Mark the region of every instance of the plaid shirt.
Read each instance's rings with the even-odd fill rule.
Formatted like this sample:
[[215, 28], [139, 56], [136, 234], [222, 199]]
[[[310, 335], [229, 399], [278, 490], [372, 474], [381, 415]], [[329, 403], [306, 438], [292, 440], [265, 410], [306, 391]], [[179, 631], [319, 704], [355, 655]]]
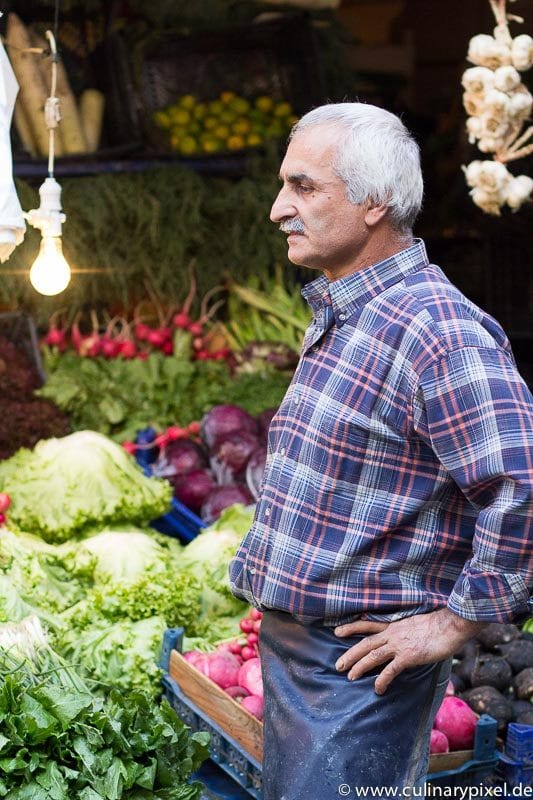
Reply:
[[498, 324], [461, 294], [437, 267], [428, 263], [424, 244], [417, 239], [411, 247], [375, 265], [330, 283], [323, 275], [306, 286], [302, 293], [314, 311], [294, 377], [269, 430], [269, 453], [253, 524], [232, 562], [229, 573], [233, 592], [256, 606], [289, 612], [303, 621], [319, 620], [329, 626], [359, 618], [391, 620], [445, 606], [466, 619], [503, 622], [526, 612], [533, 581], [533, 399], [516, 369], [507, 338]]

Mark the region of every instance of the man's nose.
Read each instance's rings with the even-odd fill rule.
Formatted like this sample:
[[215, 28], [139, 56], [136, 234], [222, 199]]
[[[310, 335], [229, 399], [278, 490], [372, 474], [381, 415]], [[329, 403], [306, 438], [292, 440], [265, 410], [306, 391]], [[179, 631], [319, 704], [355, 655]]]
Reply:
[[284, 186], [279, 192], [272, 206], [270, 214], [270, 218], [272, 222], [278, 223], [287, 218], [292, 218], [297, 212], [293, 204], [290, 202]]

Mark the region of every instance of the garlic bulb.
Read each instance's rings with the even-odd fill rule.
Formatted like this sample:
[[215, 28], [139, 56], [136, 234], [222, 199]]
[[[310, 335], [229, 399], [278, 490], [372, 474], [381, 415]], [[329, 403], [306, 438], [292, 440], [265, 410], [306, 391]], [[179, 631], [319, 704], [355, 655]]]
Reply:
[[483, 161], [477, 160], [470, 163], [467, 167], [463, 167], [467, 184], [471, 187], [476, 186], [483, 168]]
[[491, 193], [486, 192], [484, 189], [476, 187], [470, 193], [473, 201], [477, 206], [487, 213], [498, 216], [502, 213], [500, 211], [501, 205], [498, 197]]
[[496, 161], [483, 161], [477, 178], [476, 185], [482, 188], [486, 191], [501, 193], [505, 188], [511, 177], [505, 165]]
[[497, 68], [494, 72], [489, 72], [493, 77], [493, 82], [494, 88], [502, 92], [509, 93], [511, 92], [519, 86], [521, 82], [521, 78], [517, 70], [512, 66], [508, 65]]
[[525, 91], [517, 92], [509, 99], [508, 112], [511, 117], [521, 117], [526, 120], [530, 115], [533, 104], [533, 98], [527, 89]]
[[479, 34], [470, 39], [467, 57], [472, 63], [494, 70], [501, 66], [507, 65], [511, 64], [511, 50], [507, 44], [498, 41], [490, 35], [484, 34]]
[[519, 71], [523, 71], [527, 70], [533, 66], [533, 38], [526, 34], [522, 34], [512, 39], [511, 51], [512, 65]]
[[484, 99], [484, 103], [487, 109], [489, 109], [499, 115], [505, 115], [509, 105], [509, 96], [505, 93], [496, 89], [491, 89], [486, 95]]
[[502, 120], [502, 115], [495, 115], [490, 109], [479, 118], [482, 132], [480, 138], [484, 138], [503, 139], [507, 134], [509, 130], [509, 126], [506, 116]]
[[491, 70], [485, 67], [474, 67], [466, 69], [462, 76], [462, 85], [466, 92], [477, 95], [481, 95], [493, 88], [495, 73]]
[[484, 135], [478, 142], [478, 147], [481, 152], [486, 153], [496, 153], [504, 144], [504, 139]]
[[511, 179], [507, 185], [505, 192], [505, 200], [508, 206], [514, 210], [518, 210], [523, 203], [528, 200], [533, 190], [533, 179], [525, 175], [521, 175]]
[[473, 116], [479, 116], [483, 111], [485, 106], [484, 101], [484, 96], [480, 94], [475, 94], [467, 91], [463, 95], [463, 105], [468, 115]]
[[484, 129], [480, 118], [475, 116], [467, 117], [466, 125], [467, 131], [469, 135], [469, 144], [475, 144], [476, 139], [481, 137]]

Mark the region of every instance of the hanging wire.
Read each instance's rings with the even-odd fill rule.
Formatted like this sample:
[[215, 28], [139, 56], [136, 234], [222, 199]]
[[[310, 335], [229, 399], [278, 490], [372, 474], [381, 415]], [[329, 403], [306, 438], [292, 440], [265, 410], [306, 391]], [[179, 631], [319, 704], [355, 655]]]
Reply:
[[54, 154], [55, 131], [61, 118], [59, 103], [59, 99], [56, 95], [57, 79], [57, 67], [58, 57], [55, 37], [51, 30], [46, 30], [46, 37], [50, 44], [52, 66], [50, 94], [46, 101], [44, 111], [46, 125], [49, 131], [48, 173], [51, 178], [54, 176]]

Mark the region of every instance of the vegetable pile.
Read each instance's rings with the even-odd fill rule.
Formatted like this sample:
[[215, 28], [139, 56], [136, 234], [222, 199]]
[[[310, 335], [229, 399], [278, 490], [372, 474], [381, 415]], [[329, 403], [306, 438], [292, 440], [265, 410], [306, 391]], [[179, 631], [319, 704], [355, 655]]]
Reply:
[[144, 476], [131, 457], [123, 449], [102, 435], [93, 431], [81, 431], [62, 438], [54, 438], [40, 441], [33, 450], [21, 449], [13, 456], [0, 464], [0, 489], [11, 495], [10, 524], [14, 527], [40, 535], [48, 542], [62, 542], [95, 526], [127, 521], [132, 524], [145, 524], [169, 510], [170, 493], [166, 482]]
[[158, 706], [140, 692], [124, 694], [113, 689], [106, 698], [95, 695], [92, 686], [87, 683], [53, 651], [36, 617], [29, 616], [18, 625], [0, 625], [0, 794], [8, 800], [152, 800], [197, 800], [203, 788], [199, 782], [187, 783], [190, 776], [207, 756], [208, 734], [192, 733], [178, 718], [165, 699]]
[[243, 636], [220, 642], [214, 649], [208, 652], [192, 648], [184, 653], [184, 657], [188, 662], [216, 684], [244, 708], [262, 721], [264, 706], [264, 694], [258, 646], [262, 614], [257, 609], [251, 609], [248, 615], [240, 619], [239, 624]]
[[522, 630], [511, 624], [489, 624], [474, 638], [468, 641], [456, 656], [446, 696], [435, 720], [435, 728], [440, 732], [432, 734], [431, 752], [445, 752], [449, 750], [472, 749], [477, 715], [488, 714], [497, 720], [499, 735], [504, 735], [509, 721], [533, 726], [533, 619], [527, 621]]
[[175, 498], [201, 517], [208, 524], [216, 520], [224, 509], [236, 503], [252, 504], [257, 498], [267, 454], [266, 443], [268, 428], [274, 409], [267, 411], [255, 418], [239, 406], [227, 403], [214, 406], [202, 419], [199, 428], [200, 438], [196, 441], [186, 438], [179, 438], [163, 446], [152, 468], [155, 475], [165, 476], [172, 482]]
[[4, 336], [0, 336], [0, 381], [2, 388], [0, 400], [0, 460], [8, 458], [21, 447], [33, 447], [39, 439], [65, 435], [70, 429], [68, 417], [50, 400], [39, 398], [34, 395], [41, 382], [34, 366], [24, 351]]

